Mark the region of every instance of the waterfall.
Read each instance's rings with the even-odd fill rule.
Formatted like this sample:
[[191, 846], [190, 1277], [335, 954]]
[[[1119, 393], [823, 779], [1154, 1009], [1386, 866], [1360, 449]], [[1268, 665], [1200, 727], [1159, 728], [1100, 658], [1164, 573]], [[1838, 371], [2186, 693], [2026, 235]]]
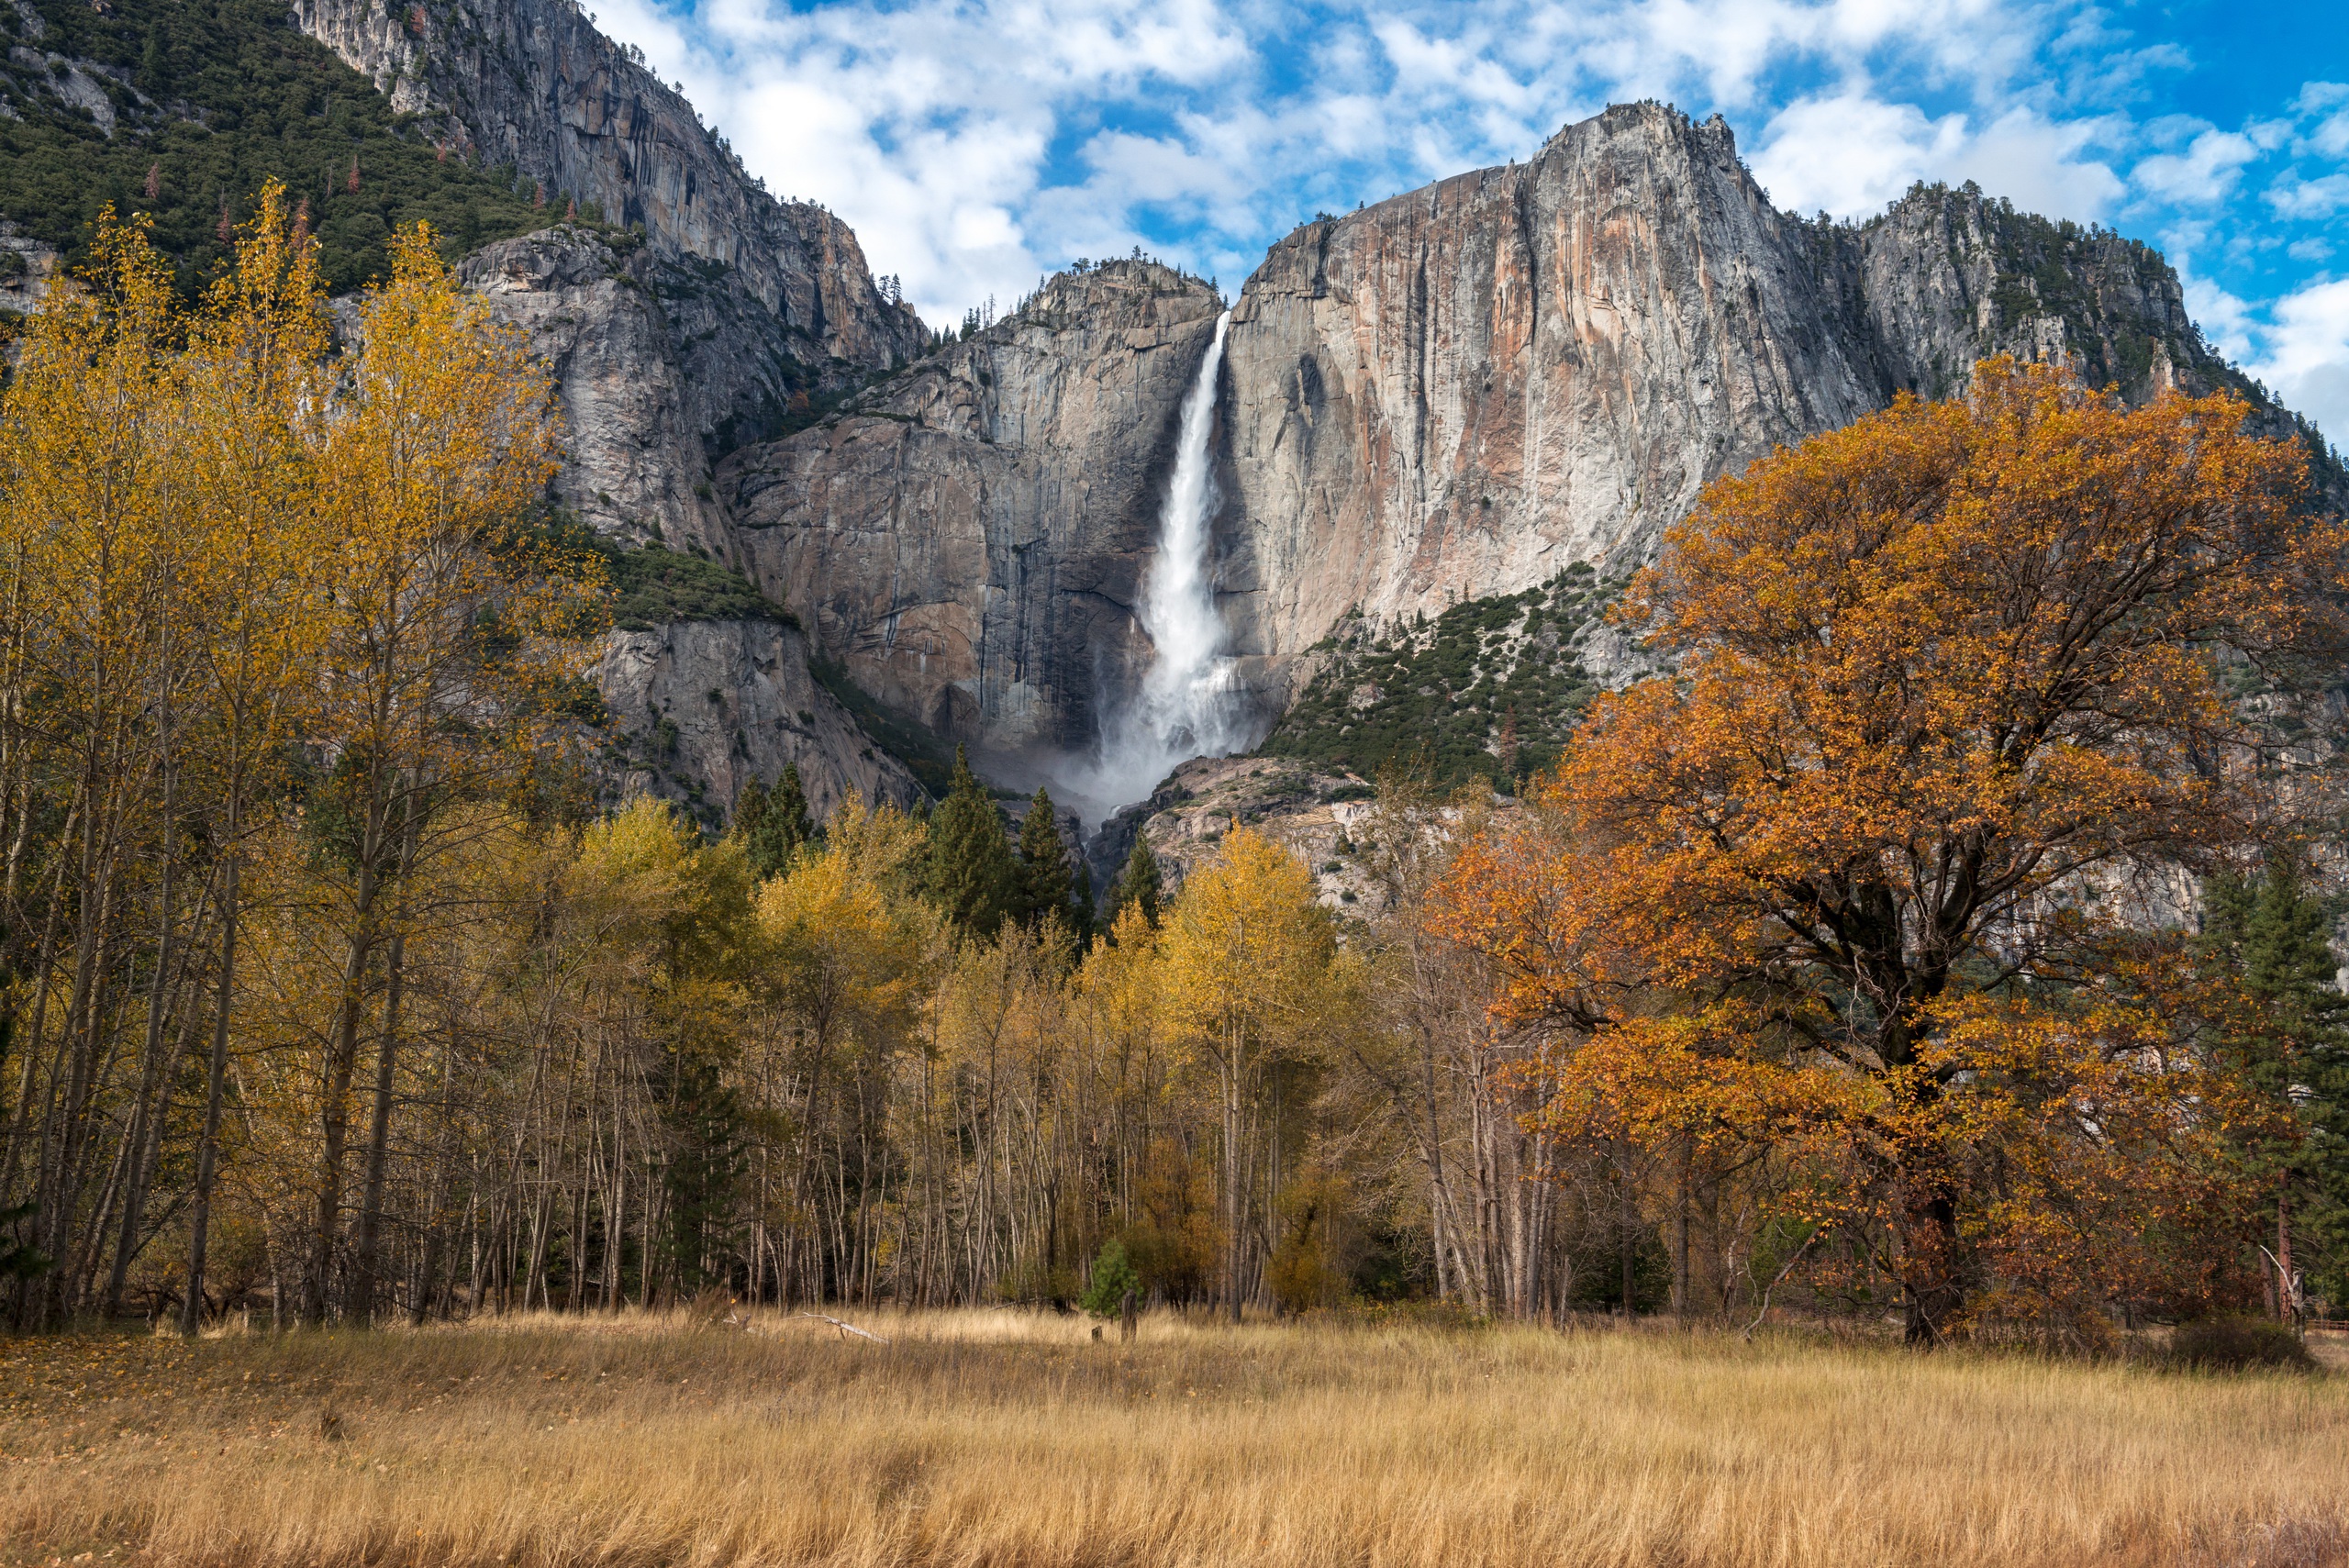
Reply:
[[[1209, 450], [1219, 380], [1230, 316], [1228, 309], [1219, 316], [1198, 374], [1180, 407], [1175, 469], [1161, 515], [1159, 541], [1140, 608], [1140, 617], [1153, 644], [1156, 656], [1142, 683], [1136, 736], [1128, 739], [1161, 754], [1165, 767], [1194, 755], [1221, 755], [1236, 748], [1230, 730], [1230, 661], [1223, 654], [1227, 637], [1207, 572], [1213, 514], [1220, 499], [1214, 479]], [[1162, 766], [1143, 789], [1164, 775]]]
[[1250, 740], [1239, 715], [1226, 628], [1217, 608], [1208, 567], [1212, 518], [1220, 501], [1210, 452], [1219, 375], [1230, 311], [1219, 315], [1207, 354], [1179, 408], [1175, 468], [1160, 514], [1159, 537], [1136, 613], [1153, 647], [1153, 659], [1130, 707], [1106, 717], [1097, 753], [1062, 778], [1061, 786], [1085, 817], [1096, 821], [1145, 796], [1177, 764], [1196, 756], [1230, 754]]

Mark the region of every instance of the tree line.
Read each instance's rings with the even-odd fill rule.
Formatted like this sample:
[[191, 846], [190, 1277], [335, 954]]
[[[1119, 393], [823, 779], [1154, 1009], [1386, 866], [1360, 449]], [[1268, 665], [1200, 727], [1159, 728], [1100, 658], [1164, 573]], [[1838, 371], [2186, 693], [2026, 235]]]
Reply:
[[2343, 1297], [2342, 1010], [2329, 944], [2336, 810], [2321, 697], [2338, 672], [2339, 529], [2306, 515], [2299, 456], [2243, 434], [2240, 403], [2173, 397], [2133, 412], [2050, 371], [1987, 361], [1965, 399], [1896, 407], [1714, 485], [1625, 610], [1679, 673], [1598, 700], [1553, 769], [1513, 801], [1396, 766], [1350, 834], [1374, 897], [1333, 912], [1292, 846], [1238, 826], [1175, 887], [1143, 846], [1097, 897], [1041, 791], [1015, 831], [966, 765], [918, 813], [852, 800], [816, 821], [795, 773], [751, 785], [715, 836], [653, 799], [598, 814], [584, 773], [600, 712], [583, 674], [610, 604], [601, 560], [543, 524], [559, 428], [545, 375], [455, 287], [420, 229], [330, 330], [313, 237], [273, 187], [202, 298], [185, 304], [137, 224], [102, 222], [88, 276], [27, 327], [0, 419], [0, 1262], [19, 1327], [97, 1316], [365, 1322], [739, 1297], [785, 1303], [1173, 1302], [1232, 1315], [1431, 1300], [1492, 1317], [1606, 1309], [1750, 1323], [1776, 1304], [1898, 1320], [1913, 1341], [2017, 1335], [2093, 1347], [2134, 1320]]

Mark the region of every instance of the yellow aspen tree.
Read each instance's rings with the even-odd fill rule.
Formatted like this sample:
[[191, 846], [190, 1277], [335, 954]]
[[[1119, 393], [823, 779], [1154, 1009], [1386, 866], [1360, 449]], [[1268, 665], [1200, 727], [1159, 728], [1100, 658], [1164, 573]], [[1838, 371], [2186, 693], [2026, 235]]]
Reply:
[[[110, 208], [100, 216], [91, 265], [79, 286], [62, 289], [29, 328], [0, 421], [0, 480], [9, 591], [14, 762], [45, 775], [49, 788], [33, 787], [27, 773], [13, 801], [21, 831], [36, 812], [61, 810], [66, 827], [47, 844], [49, 895], [21, 1029], [25, 1042], [16, 1109], [0, 1162], [0, 1183], [12, 1188], [27, 1154], [38, 1244], [60, 1266], [31, 1285], [19, 1318], [37, 1325], [71, 1307], [65, 1295], [83, 1275], [96, 1240], [83, 1219], [112, 1004], [107, 951], [134, 892], [126, 883], [159, 760], [148, 712], [174, 660], [161, 644], [172, 560], [180, 530], [177, 449], [182, 436], [173, 340], [178, 326], [168, 266], [150, 247], [142, 222], [117, 223]], [[12, 907], [12, 926], [30, 911]]]
[[351, 870], [340, 896], [345, 962], [324, 1063], [316, 1205], [301, 1310], [306, 1322], [327, 1316], [343, 1207], [351, 1096], [371, 961], [387, 941], [385, 1005], [351, 1310], [362, 1320], [373, 1312], [381, 1181], [399, 1025], [402, 941], [383, 897], [435, 843], [433, 806], [507, 776], [513, 742], [540, 683], [573, 667], [560, 648], [534, 636], [549, 604], [501, 568], [495, 549], [539, 505], [556, 465], [557, 422], [548, 378], [529, 361], [521, 335], [493, 324], [480, 303], [462, 295], [437, 254], [432, 231], [422, 224], [394, 238], [392, 277], [367, 292], [318, 454], [319, 510], [332, 540], [333, 620], [324, 723], [338, 748], [328, 805], [340, 822], [339, 852]]
[[255, 215], [237, 234], [232, 266], [206, 294], [186, 356], [193, 428], [187, 453], [197, 541], [185, 591], [206, 668], [195, 739], [215, 802], [218, 956], [204, 1107], [192, 1201], [189, 1264], [182, 1327], [192, 1334], [200, 1323], [239, 968], [240, 873], [258, 796], [274, 782], [284, 742], [303, 728], [315, 704], [328, 631], [321, 568], [328, 556], [317, 503], [316, 450], [327, 394], [328, 335], [315, 242], [288, 208], [283, 185], [272, 181], [260, 194]]
[[1254, 1101], [1267, 1061], [1305, 1046], [1335, 1002], [1335, 937], [1326, 914], [1316, 906], [1311, 873], [1293, 853], [1261, 835], [1242, 828], [1227, 836], [1218, 855], [1186, 878], [1163, 929], [1165, 1003], [1175, 1026], [1214, 1062], [1220, 1087], [1227, 1310], [1236, 1323], [1248, 1290], [1246, 1241], [1254, 1179]]

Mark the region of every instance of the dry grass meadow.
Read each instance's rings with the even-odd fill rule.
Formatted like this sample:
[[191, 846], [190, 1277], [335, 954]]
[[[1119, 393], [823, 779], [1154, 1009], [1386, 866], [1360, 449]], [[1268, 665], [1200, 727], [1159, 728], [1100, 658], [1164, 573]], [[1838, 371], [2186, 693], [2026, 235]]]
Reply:
[[1158, 1316], [1131, 1349], [1092, 1341], [1082, 1322], [1007, 1312], [872, 1318], [886, 1346], [848, 1340], [812, 1319], [766, 1316], [746, 1331], [694, 1327], [680, 1318], [539, 1318], [426, 1332], [214, 1337], [193, 1346], [138, 1336], [0, 1341], [0, 1562], [236, 1565], [984, 1565], [1018, 1568], [1565, 1565], [2314, 1564], [2349, 1562], [2349, 1376], [2207, 1376], [1962, 1353], [1917, 1358], [1890, 1349], [1625, 1332], [1269, 1325], [1234, 1329]]

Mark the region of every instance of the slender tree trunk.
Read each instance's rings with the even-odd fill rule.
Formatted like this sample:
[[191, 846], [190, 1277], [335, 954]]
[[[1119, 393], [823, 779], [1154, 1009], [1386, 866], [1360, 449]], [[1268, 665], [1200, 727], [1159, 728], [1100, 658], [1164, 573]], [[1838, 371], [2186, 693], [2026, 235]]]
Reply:
[[355, 1072], [358, 1040], [364, 1007], [366, 973], [375, 940], [374, 906], [378, 887], [373, 857], [381, 851], [380, 806], [363, 836], [352, 928], [324, 1077], [320, 1153], [310, 1254], [304, 1283], [303, 1321], [313, 1326], [324, 1322], [329, 1309], [335, 1247], [340, 1235], [351, 1081]]
[[348, 1312], [362, 1324], [372, 1323], [377, 1314], [389, 1129], [393, 1109], [404, 973], [405, 929], [395, 929], [386, 946], [386, 993], [371, 1111], [369, 1137], [362, 1175], [362, 1201], [354, 1252], [354, 1273]]
[[218, 1135], [222, 1114], [234, 990], [239, 911], [239, 780], [230, 781], [221, 901], [222, 933], [214, 1031], [207, 1070], [206, 1105], [198, 1149], [195, 1190], [191, 1209], [191, 1239], [186, 1297], [183, 1306], [182, 1332], [192, 1337], [200, 1329], [211, 1202], [217, 1173]]
[[419, 823], [413, 788], [403, 798], [403, 826], [392, 932], [386, 950], [386, 993], [371, 1111], [369, 1137], [364, 1163], [351, 1311], [362, 1324], [373, 1323], [378, 1309], [389, 1128], [393, 1115], [402, 1001], [409, 878], [414, 867]]

